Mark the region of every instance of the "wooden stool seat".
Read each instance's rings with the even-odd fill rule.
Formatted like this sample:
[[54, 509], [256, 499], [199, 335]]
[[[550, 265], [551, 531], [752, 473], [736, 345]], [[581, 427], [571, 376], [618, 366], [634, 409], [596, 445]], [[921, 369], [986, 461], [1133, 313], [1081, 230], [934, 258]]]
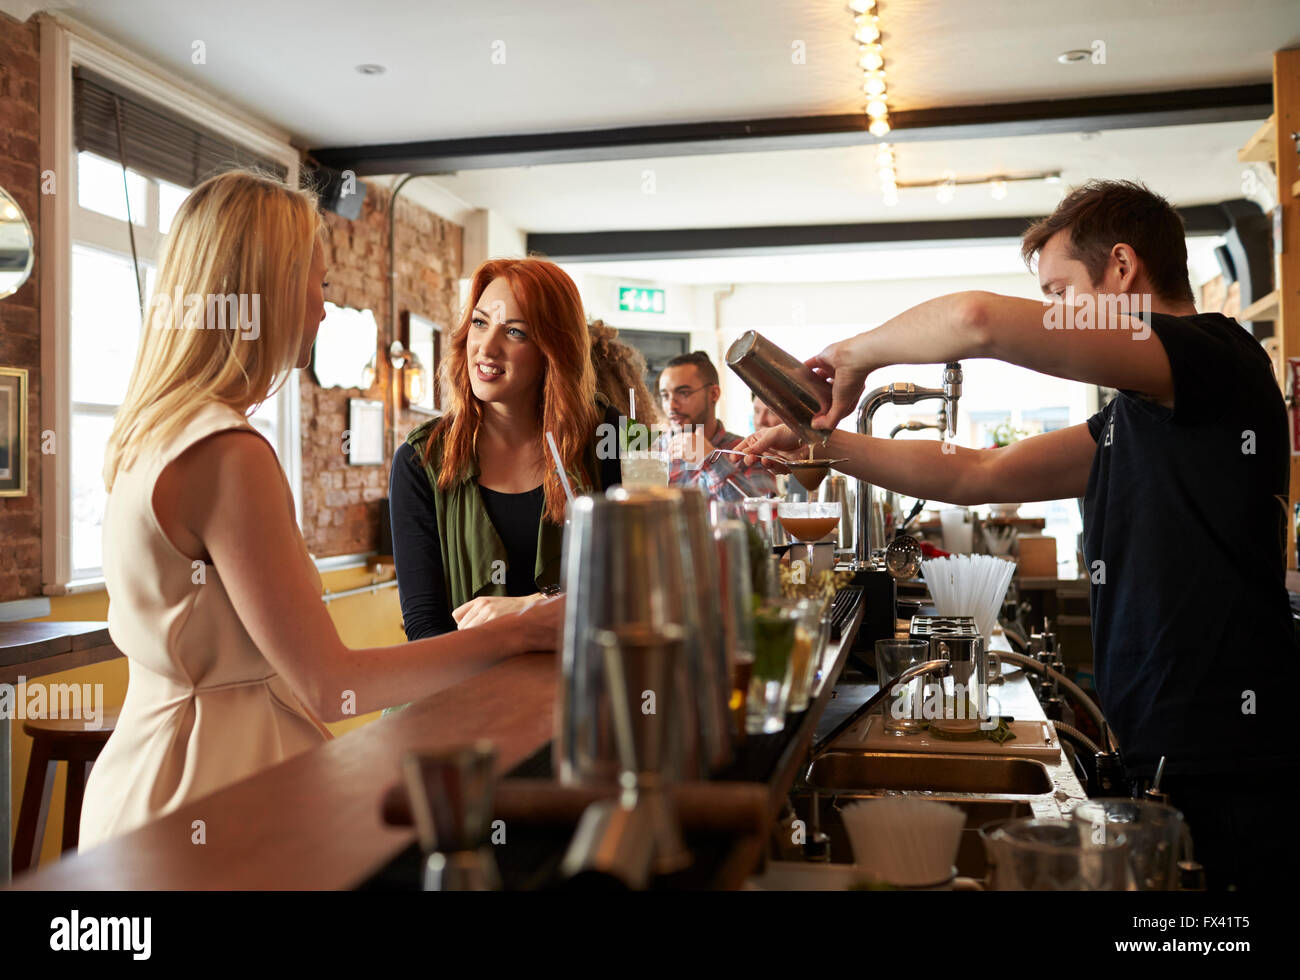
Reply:
[[15, 836], [12, 865], [15, 874], [38, 864], [58, 762], [68, 762], [68, 770], [63, 822], [61, 851], [65, 852], [76, 849], [86, 778], [115, 727], [119, 713], [105, 711], [99, 729], [85, 729], [85, 720], [63, 719], [32, 719], [23, 722], [22, 729], [33, 741]]

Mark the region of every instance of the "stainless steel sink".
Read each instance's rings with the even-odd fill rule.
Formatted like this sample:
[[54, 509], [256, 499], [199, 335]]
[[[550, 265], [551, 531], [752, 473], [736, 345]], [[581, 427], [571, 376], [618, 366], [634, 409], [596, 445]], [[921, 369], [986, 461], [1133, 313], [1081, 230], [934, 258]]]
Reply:
[[811, 822], [811, 796], [820, 796], [819, 828], [829, 836], [832, 862], [853, 862], [851, 847], [840, 813], [842, 807], [860, 800], [895, 795], [917, 796], [959, 806], [966, 818], [957, 859], [958, 874], [980, 878], [986, 871], [984, 848], [977, 832], [987, 823], [1002, 819], [1040, 815], [1044, 808], [1055, 809], [1053, 770], [1039, 760], [1003, 756], [874, 752], [846, 749], [830, 749], [814, 758], [793, 798], [797, 816]]
[[814, 759], [804, 776], [806, 785], [822, 793], [879, 795], [885, 792], [919, 793], [931, 796], [952, 793], [1024, 797], [1053, 793], [1054, 782], [1046, 766], [1037, 760], [997, 756], [870, 752], [832, 749]]

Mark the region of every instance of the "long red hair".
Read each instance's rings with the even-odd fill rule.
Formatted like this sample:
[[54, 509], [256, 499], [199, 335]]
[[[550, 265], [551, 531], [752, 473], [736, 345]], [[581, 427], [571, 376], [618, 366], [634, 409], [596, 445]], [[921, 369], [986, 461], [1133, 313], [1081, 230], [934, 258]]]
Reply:
[[[484, 290], [494, 280], [504, 277], [527, 323], [529, 339], [539, 347], [544, 359], [538, 391], [537, 411], [543, 435], [551, 431], [573, 488], [592, 487], [592, 474], [588, 474], [583, 456], [600, 420], [595, 400], [596, 384], [590, 357], [589, 334], [580, 294], [573, 280], [555, 264], [536, 257], [521, 259], [497, 259], [484, 262], [473, 273], [468, 302], [442, 361], [443, 390], [449, 401], [448, 412], [431, 431], [422, 455], [427, 464], [434, 440], [440, 436], [445, 440], [437, 484], [444, 491], [460, 478], [476, 453], [476, 438], [483, 415], [482, 402], [472, 393], [467, 356], [467, 339], [475, 307]], [[545, 516], [558, 524], [563, 522], [567, 497], [552, 463], [544, 480]], [[549, 447], [542, 445], [549, 462]]]

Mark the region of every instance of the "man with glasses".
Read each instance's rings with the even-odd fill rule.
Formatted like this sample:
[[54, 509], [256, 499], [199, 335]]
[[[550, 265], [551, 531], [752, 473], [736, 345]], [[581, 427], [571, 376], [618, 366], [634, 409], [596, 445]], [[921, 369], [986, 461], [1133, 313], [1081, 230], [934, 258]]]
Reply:
[[741, 457], [722, 454], [710, 458], [716, 449], [732, 449], [742, 440], [741, 436], [728, 432], [715, 414], [721, 392], [717, 370], [705, 352], [695, 351], [672, 358], [662, 371], [659, 382], [659, 399], [671, 426], [667, 446], [671, 458], [669, 480], [672, 485], [699, 485], [714, 499], [731, 500], [777, 494], [774, 478], [759, 462], [746, 467]]

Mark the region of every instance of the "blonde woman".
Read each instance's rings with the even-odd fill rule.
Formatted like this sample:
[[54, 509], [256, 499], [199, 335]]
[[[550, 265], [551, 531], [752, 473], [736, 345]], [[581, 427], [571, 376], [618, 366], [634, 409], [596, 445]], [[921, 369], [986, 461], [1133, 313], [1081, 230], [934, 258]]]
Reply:
[[555, 647], [561, 600], [548, 601], [468, 631], [392, 647], [350, 650], [343, 645], [321, 599], [321, 583], [295, 520], [291, 493], [271, 445], [247, 422], [248, 413], [273, 393], [295, 367], [306, 367], [323, 312], [325, 266], [314, 197], [259, 176], [234, 171], [206, 180], [185, 200], [174, 220], [125, 401], [116, 417], [103, 471], [109, 494], [104, 523], [104, 572], [110, 600], [109, 632], [129, 661], [130, 681], [119, 721], [87, 783], [80, 829], [83, 850], [331, 738], [323, 723], [429, 695], [520, 652]]

